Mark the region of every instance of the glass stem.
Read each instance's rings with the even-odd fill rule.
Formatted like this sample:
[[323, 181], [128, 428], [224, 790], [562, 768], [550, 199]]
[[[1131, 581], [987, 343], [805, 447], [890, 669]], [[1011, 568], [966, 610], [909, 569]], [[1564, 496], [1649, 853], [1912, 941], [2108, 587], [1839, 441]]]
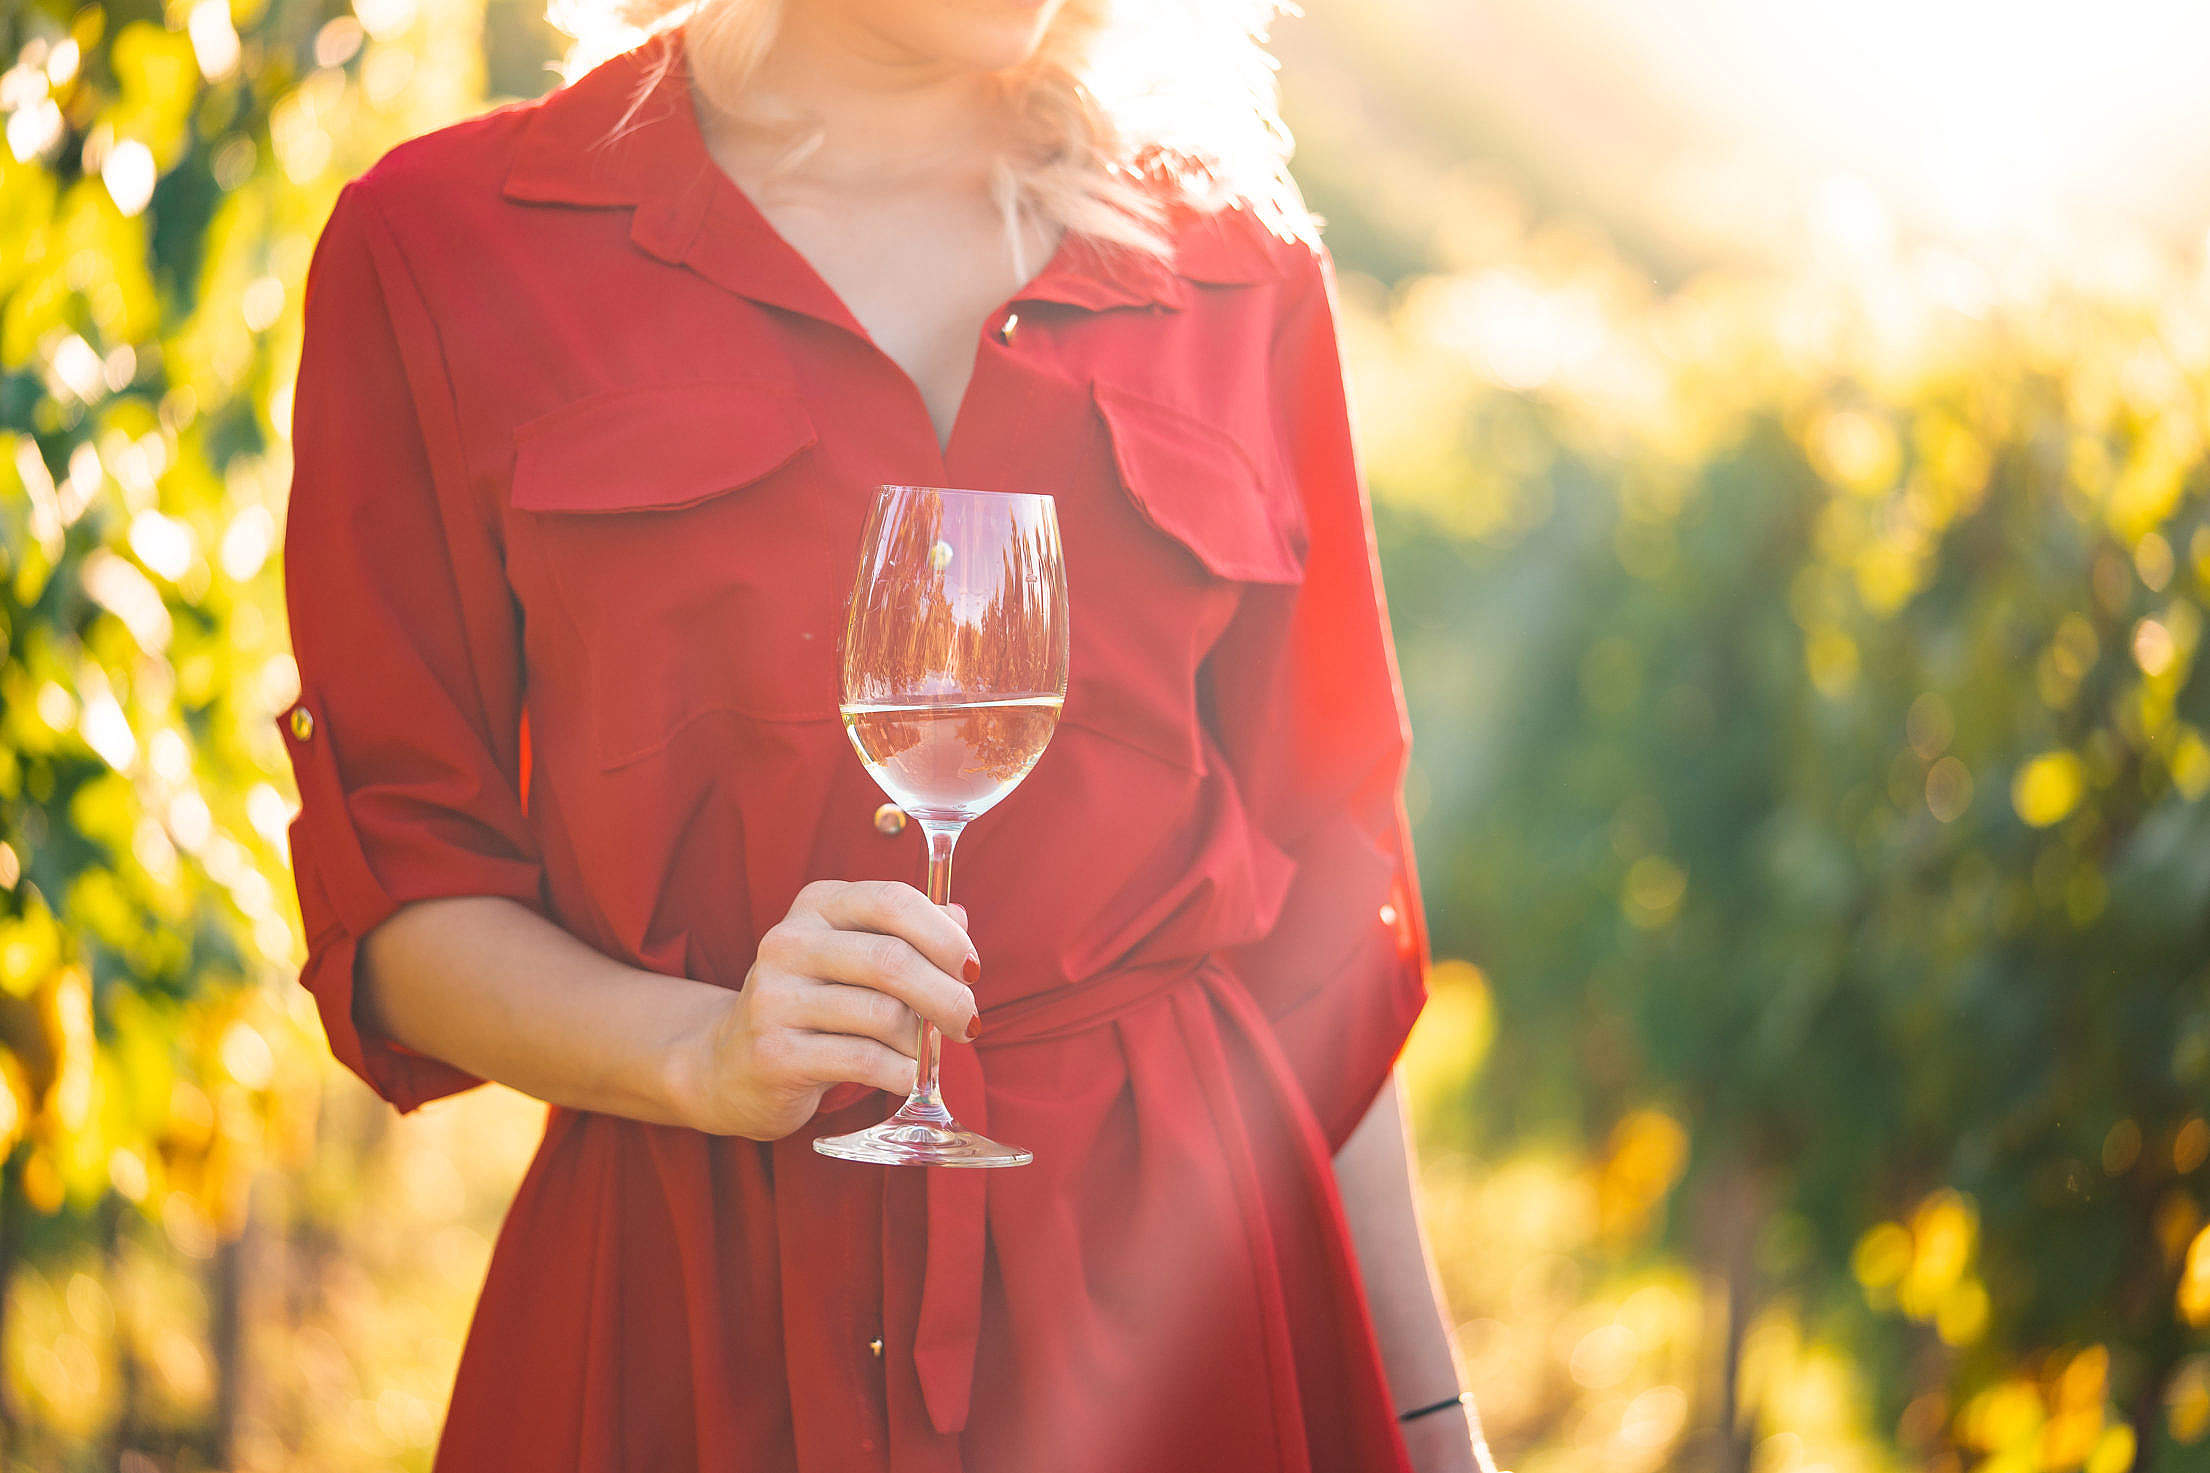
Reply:
[[[940, 1040], [937, 1028], [925, 1019], [919, 1024], [916, 1087], [899, 1115], [946, 1125], [953, 1120], [939, 1093]], [[926, 892], [931, 902], [941, 907], [949, 902], [953, 853], [964, 823], [923, 819], [921, 823], [926, 838], [928, 858]]]

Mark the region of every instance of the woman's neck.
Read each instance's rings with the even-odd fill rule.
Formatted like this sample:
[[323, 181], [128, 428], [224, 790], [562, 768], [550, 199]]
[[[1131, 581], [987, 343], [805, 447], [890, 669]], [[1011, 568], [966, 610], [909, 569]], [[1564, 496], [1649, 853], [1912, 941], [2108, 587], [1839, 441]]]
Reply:
[[999, 90], [988, 74], [903, 51], [827, 6], [787, 6], [778, 35], [746, 83], [743, 114], [717, 116], [712, 125], [726, 147], [774, 154], [778, 122], [802, 120], [820, 133], [798, 169], [809, 184], [836, 189], [985, 184], [992, 139], [999, 135]]

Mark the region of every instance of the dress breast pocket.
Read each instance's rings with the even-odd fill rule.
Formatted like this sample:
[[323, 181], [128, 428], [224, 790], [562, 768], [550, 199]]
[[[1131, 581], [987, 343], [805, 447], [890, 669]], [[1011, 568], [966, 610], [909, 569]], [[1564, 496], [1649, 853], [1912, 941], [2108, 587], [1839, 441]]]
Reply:
[[803, 402], [789, 386], [775, 381], [715, 381], [621, 390], [587, 397], [529, 422], [517, 432], [511, 504], [524, 515], [585, 654], [592, 748], [603, 768], [621, 767], [663, 748], [680, 728], [710, 711], [731, 711], [768, 721], [836, 719], [832, 622], [847, 569], [827, 567], [823, 502], [808, 468], [817, 435]]
[[1092, 394], [1110, 431], [1115, 463], [1124, 489], [1148, 523], [1182, 545], [1211, 576], [1231, 582], [1297, 584], [1302, 578], [1307, 539], [1301, 516], [1271, 456], [1256, 453], [1242, 440], [1197, 415], [1115, 385], [1098, 382]]
[[[1072, 627], [1076, 642], [1065, 722], [1088, 726], [1188, 770], [1202, 769], [1194, 695], [1199, 665], [1244, 598], [1262, 595], [1285, 596], [1303, 580], [1307, 538], [1301, 508], [1265, 436], [1240, 436], [1198, 415], [1122, 386], [1099, 381], [1091, 394], [1109, 441], [1107, 512], [1093, 524], [1098, 547], [1068, 542], [1070, 587], [1079, 601]], [[1101, 601], [1089, 590], [1110, 589]]]

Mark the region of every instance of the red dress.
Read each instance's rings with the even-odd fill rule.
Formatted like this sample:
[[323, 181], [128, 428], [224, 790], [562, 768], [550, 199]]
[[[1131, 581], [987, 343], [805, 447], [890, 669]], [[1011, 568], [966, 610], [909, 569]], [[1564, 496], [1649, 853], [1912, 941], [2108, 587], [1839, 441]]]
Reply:
[[278, 717], [303, 802], [290, 833], [313, 991], [335, 1054], [401, 1111], [480, 1081], [359, 1028], [351, 1008], [357, 939], [404, 901], [460, 893], [510, 896], [629, 965], [738, 988], [756, 942], [811, 878], [922, 878], [920, 830], [878, 831], [876, 790], [840, 730], [834, 648], [866, 506], [884, 481], [1053, 492], [1073, 603], [1071, 682], [1059, 731], [1032, 777], [963, 839], [955, 882], [983, 960], [980, 1043], [944, 1047], [946, 1096], [963, 1123], [1034, 1149], [1034, 1165], [992, 1172], [870, 1167], [820, 1157], [808, 1142], [887, 1115], [889, 1096], [840, 1085], [805, 1129], [771, 1144], [556, 1107], [498, 1238], [455, 1383], [437, 1469], [777, 1473], [1341, 1473], [1406, 1467], [1329, 1158], [1373, 1100], [1425, 995], [1427, 948], [1399, 794], [1408, 736], [1345, 406], [1329, 258], [1232, 214], [1178, 217], [1172, 268], [1111, 259], [1072, 238], [988, 323], [947, 451], [915, 386], [704, 150], [674, 41], [657, 40], [566, 89], [403, 145], [341, 194], [310, 272], [284, 565], [301, 697]]

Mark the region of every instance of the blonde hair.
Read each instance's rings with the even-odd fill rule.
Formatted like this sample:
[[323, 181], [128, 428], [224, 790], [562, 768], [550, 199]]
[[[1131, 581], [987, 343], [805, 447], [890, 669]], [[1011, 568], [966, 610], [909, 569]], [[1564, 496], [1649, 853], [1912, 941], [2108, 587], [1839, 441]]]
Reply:
[[[1292, 0], [1066, 0], [1031, 59], [998, 77], [1015, 124], [990, 176], [1017, 269], [1025, 276], [1024, 225], [1048, 221], [1103, 245], [1167, 259], [1173, 251], [1166, 224], [1176, 206], [1207, 213], [1241, 205], [1284, 240], [1316, 241], [1319, 227], [1287, 169], [1294, 142], [1279, 114], [1274, 61], [1265, 44], [1275, 16], [1299, 13]], [[786, 0], [549, 0], [550, 19], [574, 41], [561, 67], [567, 80], [657, 34], [683, 26], [697, 86], [714, 107], [736, 113], [747, 81], [774, 42]], [[793, 126], [779, 168], [795, 165], [818, 140], [819, 130]]]

